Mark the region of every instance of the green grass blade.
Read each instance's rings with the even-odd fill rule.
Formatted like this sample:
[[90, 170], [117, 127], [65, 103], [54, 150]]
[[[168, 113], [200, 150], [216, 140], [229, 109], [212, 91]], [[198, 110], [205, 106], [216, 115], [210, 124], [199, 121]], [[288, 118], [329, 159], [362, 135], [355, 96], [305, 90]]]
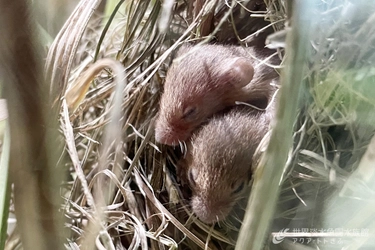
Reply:
[[[8, 120], [0, 121], [0, 133], [3, 134], [3, 141], [2, 152], [0, 160], [0, 219], [0, 223], [1, 227], [0, 234], [0, 249], [4, 249], [5, 243], [7, 236], [7, 222], [9, 211], [9, 205], [10, 195], [8, 181], [9, 160], [10, 146], [10, 140]], [[5, 102], [1, 102], [0, 109], [2, 114], [7, 112]]]
[[303, 78], [303, 74], [306, 63], [308, 43], [308, 34], [312, 19], [307, 15], [308, 7], [314, 1], [296, 1], [293, 23], [297, 24], [293, 28], [287, 39], [287, 63], [282, 80], [282, 85], [276, 118], [276, 124], [273, 128], [269, 145], [260, 165], [255, 173], [252, 193], [248, 202], [247, 209], [236, 246], [236, 250], [248, 249], [259, 250], [263, 248], [263, 244], [268, 229], [274, 213], [280, 189], [280, 182], [289, 151], [292, 145], [292, 141], [293, 127], [297, 110], [300, 88]]

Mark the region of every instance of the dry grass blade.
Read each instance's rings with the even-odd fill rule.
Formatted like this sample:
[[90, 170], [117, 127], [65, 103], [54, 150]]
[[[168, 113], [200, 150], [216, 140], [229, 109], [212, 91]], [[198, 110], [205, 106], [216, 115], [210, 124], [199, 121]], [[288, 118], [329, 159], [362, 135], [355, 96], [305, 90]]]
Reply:
[[58, 98], [62, 95], [57, 93], [64, 93], [67, 86], [69, 74], [72, 66], [74, 56], [77, 50], [78, 44], [87, 26], [88, 21], [101, 1], [102, 0], [82, 0], [76, 8], [55, 39], [49, 50], [45, 66], [46, 79], [51, 83], [51, 87], [50, 92], [54, 98]]
[[94, 199], [89, 190], [87, 182], [84, 174], [81, 167], [77, 151], [76, 150], [76, 146], [74, 140], [73, 130], [71, 125], [70, 123], [68, 109], [67, 105], [65, 101], [63, 101], [63, 115], [61, 125], [62, 123], [62, 128], [64, 135], [66, 139], [67, 150], [69, 154], [75, 169], [75, 174], [76, 172], [77, 176], [81, 183], [84, 195], [85, 195], [87, 200], [88, 200], [88, 204], [95, 212], [95, 204]]
[[138, 183], [141, 187], [147, 198], [151, 200], [151, 201], [159, 210], [160, 211], [182, 232], [199, 246], [203, 249], [207, 249], [209, 250], [212, 248], [207, 247], [203, 242], [188, 230], [167, 210], [156, 198], [153, 194], [148, 185], [142, 179], [138, 172], [135, 172], [136, 179]]

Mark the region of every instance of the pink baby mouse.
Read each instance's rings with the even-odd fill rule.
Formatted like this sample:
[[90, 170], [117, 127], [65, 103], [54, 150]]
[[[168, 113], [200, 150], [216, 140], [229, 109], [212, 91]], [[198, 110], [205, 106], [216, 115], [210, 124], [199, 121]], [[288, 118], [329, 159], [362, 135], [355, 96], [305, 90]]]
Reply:
[[212, 117], [207, 124], [202, 125], [191, 137], [191, 140], [187, 143], [188, 147], [186, 157], [179, 164], [179, 169], [181, 180], [187, 180], [192, 191], [191, 204], [192, 210], [204, 223], [213, 223], [225, 219], [232, 210], [237, 201], [248, 196], [248, 191], [250, 191], [249, 182], [251, 180], [253, 169], [253, 157], [256, 149], [267, 132], [269, 128], [269, 124], [272, 118], [272, 112], [255, 110], [248, 107], [240, 106], [236, 106], [229, 111], [223, 114], [217, 114]]
[[270, 84], [278, 77], [277, 71], [268, 66], [259, 62], [267, 57], [251, 48], [245, 48], [240, 46], [208, 45], [193, 46], [184, 44], [179, 50], [175, 59], [168, 70], [160, 103], [160, 108], [155, 127], [155, 137], [158, 142], [169, 145], [175, 145], [188, 139], [194, 131], [216, 113], [234, 105], [236, 101], [241, 102], [246, 102], [261, 108], [265, 108], [276, 89], [275, 85]]

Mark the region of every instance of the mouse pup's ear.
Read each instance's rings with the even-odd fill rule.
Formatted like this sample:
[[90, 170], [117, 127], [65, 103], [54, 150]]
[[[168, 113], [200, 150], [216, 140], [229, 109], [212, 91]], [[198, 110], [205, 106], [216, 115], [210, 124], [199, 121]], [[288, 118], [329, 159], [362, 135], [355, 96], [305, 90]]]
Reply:
[[246, 58], [242, 57], [236, 57], [232, 58], [228, 58], [220, 62], [218, 69], [219, 82], [223, 84], [231, 84], [236, 88], [240, 87], [240, 88], [245, 86], [250, 83], [253, 78], [254, 74], [254, 68], [250, 60]]

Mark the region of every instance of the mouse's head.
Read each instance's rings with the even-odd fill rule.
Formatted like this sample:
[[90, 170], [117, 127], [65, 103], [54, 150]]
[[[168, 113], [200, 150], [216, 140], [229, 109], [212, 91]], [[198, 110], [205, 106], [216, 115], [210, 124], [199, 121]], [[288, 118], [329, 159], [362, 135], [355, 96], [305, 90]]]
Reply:
[[[241, 166], [232, 159], [227, 159], [219, 158], [218, 161], [209, 163], [211, 165], [202, 165], [195, 163], [188, 168], [187, 174], [189, 185], [192, 189], [191, 206], [193, 212], [203, 222], [211, 224], [225, 219], [231, 211], [236, 202], [237, 201], [246, 195], [246, 190], [249, 190], [248, 184], [251, 174], [251, 157], [249, 157], [247, 162]], [[219, 162], [219, 160], [227, 161], [225, 163]], [[236, 178], [231, 177], [236, 174]], [[248, 171], [242, 171], [246, 169]]]
[[249, 190], [249, 182], [251, 178], [251, 168], [253, 157], [255, 150], [268, 129], [268, 123], [256, 112], [247, 113], [239, 112], [235, 109], [224, 116], [215, 116], [211, 120], [192, 136], [191, 142], [188, 146], [188, 154], [185, 160], [184, 170], [188, 181], [192, 191], [191, 206], [193, 211], [203, 222], [212, 223], [222, 220], [229, 214], [236, 202], [247, 194], [245, 190]]
[[220, 54], [220, 50], [221, 46], [215, 46], [213, 50], [211, 45], [196, 47], [190, 47], [184, 46], [177, 55], [177, 57], [169, 69], [166, 78], [164, 88], [164, 92], [161, 97], [159, 114], [156, 121], [155, 134], [156, 140], [161, 143], [171, 145], [176, 145], [180, 141], [184, 141], [189, 138], [192, 132], [214, 114], [233, 104], [239, 91], [252, 80], [254, 72], [253, 66], [248, 59], [236, 56], [225, 56]]

